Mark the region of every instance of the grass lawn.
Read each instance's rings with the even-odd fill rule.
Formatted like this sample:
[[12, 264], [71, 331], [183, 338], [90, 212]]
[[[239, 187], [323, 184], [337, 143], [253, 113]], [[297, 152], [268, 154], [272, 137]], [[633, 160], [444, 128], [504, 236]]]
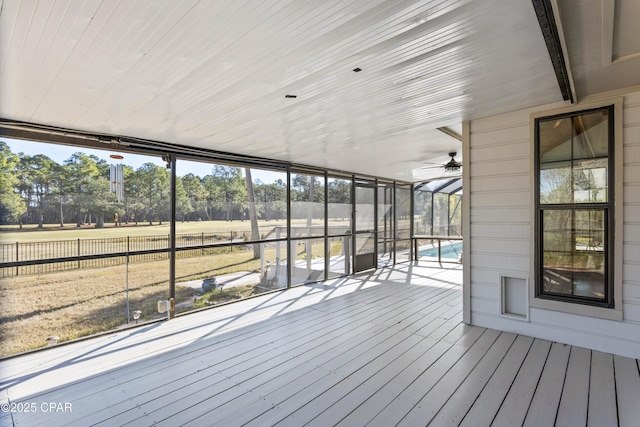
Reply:
[[[20, 276], [0, 279], [0, 297], [3, 302], [0, 318], [0, 356], [45, 346], [46, 337], [57, 335], [63, 341], [114, 329], [126, 323], [125, 297], [126, 293], [126, 269], [122, 266], [78, 270], [34, 276]], [[169, 260], [129, 265], [129, 290], [130, 310], [142, 310], [142, 321], [163, 316], [157, 312], [157, 301], [168, 298]], [[181, 282], [239, 271], [259, 272], [260, 260], [252, 259], [253, 251], [236, 249], [232, 252], [176, 260], [176, 281]], [[178, 286], [176, 290], [176, 303], [193, 300], [194, 289]], [[266, 252], [267, 259], [275, 259], [275, 248], [269, 248]], [[188, 311], [194, 307], [186, 306], [177, 311]], [[242, 296], [247, 296], [247, 290], [243, 290]]]
[[[90, 239], [163, 235], [167, 235], [171, 232], [169, 223], [165, 222], [161, 225], [157, 223], [151, 224], [141, 222], [137, 224], [124, 224], [115, 228], [114, 223], [106, 223], [104, 228], [97, 228], [93, 226], [85, 226], [78, 228], [72, 223], [62, 228], [54, 224], [46, 224], [43, 229], [38, 229], [36, 225], [31, 224], [23, 226], [21, 231], [17, 225], [6, 225], [0, 226], [0, 242], [7, 243], [57, 240]], [[223, 233], [238, 232], [240, 236], [245, 231], [250, 233], [250, 221], [204, 221], [200, 222], [176, 222], [176, 234], [208, 232], [214, 232]], [[268, 221], [260, 220], [259, 225], [261, 233], [278, 226], [286, 226], [286, 220], [272, 220]]]
[[[0, 314], [0, 356], [12, 354], [44, 346], [47, 337], [55, 335], [65, 341], [121, 327], [126, 324], [126, 265], [119, 265], [99, 268], [71, 270], [53, 273], [0, 278], [0, 297], [3, 302]], [[169, 234], [169, 223], [162, 224], [114, 227], [112, 223], [101, 229], [89, 227], [79, 229], [74, 226], [62, 229], [51, 226], [39, 231], [34, 225], [21, 231], [12, 226], [0, 227], [0, 242], [18, 241], [27, 242], [91, 238], [163, 235]], [[253, 259], [253, 251], [242, 246], [235, 246], [232, 252], [229, 248], [214, 248], [214, 254], [176, 259], [176, 283], [236, 272], [259, 272], [261, 260]], [[163, 316], [156, 313], [158, 300], [168, 298], [169, 261], [165, 260], [129, 264], [128, 276], [130, 311], [139, 310], [143, 312], [141, 319], [148, 320]], [[250, 231], [249, 221], [177, 223], [177, 233]], [[225, 290], [215, 295], [206, 295], [198, 301], [197, 307], [218, 303], [221, 298], [229, 300], [254, 294], [254, 285], [241, 289]], [[177, 286], [175, 303], [180, 304], [178, 312], [193, 310], [194, 288]], [[276, 226], [284, 226], [287, 221], [260, 221], [261, 232], [271, 230]], [[321, 239], [314, 239], [312, 251], [314, 257], [325, 256], [320, 249], [324, 246]], [[265, 259], [275, 262], [276, 250], [272, 242], [264, 251]], [[341, 252], [341, 241], [332, 242], [331, 253], [335, 255]], [[304, 245], [298, 245], [296, 260], [304, 259]], [[307, 223], [301, 219], [296, 225]]]

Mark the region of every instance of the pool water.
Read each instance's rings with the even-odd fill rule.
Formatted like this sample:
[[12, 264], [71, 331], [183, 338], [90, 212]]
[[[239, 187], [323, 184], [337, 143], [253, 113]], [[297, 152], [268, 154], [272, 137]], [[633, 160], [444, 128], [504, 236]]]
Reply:
[[[463, 241], [450, 244], [441, 246], [441, 258], [458, 259], [459, 255], [462, 250]], [[437, 245], [436, 247], [419, 251], [419, 256], [433, 257], [437, 258], [438, 254], [438, 250]]]

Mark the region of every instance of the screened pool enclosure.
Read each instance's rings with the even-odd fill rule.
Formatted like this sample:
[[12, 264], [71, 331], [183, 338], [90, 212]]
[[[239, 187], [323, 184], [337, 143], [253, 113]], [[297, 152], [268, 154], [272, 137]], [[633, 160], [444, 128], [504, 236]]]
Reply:
[[[459, 192], [443, 196], [443, 182], [416, 184], [238, 156], [166, 153], [151, 149], [100, 149], [83, 145], [74, 146], [70, 157], [56, 157], [57, 144], [16, 139], [5, 148], [23, 163], [16, 163], [17, 190], [25, 202], [25, 210], [18, 220], [5, 224], [12, 237], [0, 244], [0, 276], [13, 301], [30, 301], [34, 291], [48, 296], [34, 304], [13, 304], [2, 327], [5, 338], [0, 354], [6, 355], [41, 347], [53, 336], [60, 342], [101, 332], [164, 319], [168, 315], [157, 312], [158, 301], [170, 301], [171, 316], [220, 305], [260, 294], [412, 261], [414, 234], [458, 235], [460, 231], [460, 199]], [[37, 164], [37, 170], [50, 185], [30, 188], [19, 174], [19, 165]], [[113, 191], [114, 183], [109, 174], [114, 165], [120, 166], [120, 193]], [[35, 312], [50, 312], [51, 322], [39, 322]], [[52, 154], [32, 157], [17, 150]], [[44, 156], [48, 167], [41, 166]]]
[[449, 261], [462, 262], [462, 178], [456, 177], [448, 179], [439, 179], [414, 185], [414, 222], [413, 227], [414, 249], [414, 255], [416, 259], [424, 258], [431, 259], [436, 258], [440, 261]]

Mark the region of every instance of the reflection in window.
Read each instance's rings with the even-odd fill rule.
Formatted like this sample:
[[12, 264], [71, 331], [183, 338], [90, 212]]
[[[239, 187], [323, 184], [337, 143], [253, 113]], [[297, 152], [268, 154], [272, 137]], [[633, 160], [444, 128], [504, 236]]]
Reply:
[[605, 298], [605, 252], [604, 248], [605, 218], [602, 210], [586, 210], [552, 209], [543, 211], [542, 219], [543, 239], [543, 292], [551, 294], [558, 294], [601, 299]]
[[537, 201], [539, 234], [537, 244], [540, 254], [538, 267], [540, 272], [537, 293], [540, 297], [612, 307], [612, 274], [609, 266], [612, 244], [609, 233], [612, 228], [611, 219], [613, 208], [611, 193], [610, 158], [612, 154], [612, 107], [582, 113], [536, 120], [538, 183], [539, 197]]
[[608, 109], [598, 112], [564, 118], [538, 121], [539, 153], [539, 172], [540, 204], [608, 202], [608, 137], [609, 115]]

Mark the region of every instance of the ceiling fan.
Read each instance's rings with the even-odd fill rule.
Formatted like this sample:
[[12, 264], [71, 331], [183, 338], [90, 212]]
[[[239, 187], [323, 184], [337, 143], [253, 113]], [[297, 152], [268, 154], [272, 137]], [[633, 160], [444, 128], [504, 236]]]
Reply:
[[462, 166], [462, 163], [455, 160], [455, 156], [457, 155], [457, 152], [451, 152], [447, 154], [452, 158], [447, 163], [443, 164], [432, 164], [435, 166], [431, 166], [420, 168], [423, 169], [439, 168], [444, 167], [445, 172], [458, 172]]

